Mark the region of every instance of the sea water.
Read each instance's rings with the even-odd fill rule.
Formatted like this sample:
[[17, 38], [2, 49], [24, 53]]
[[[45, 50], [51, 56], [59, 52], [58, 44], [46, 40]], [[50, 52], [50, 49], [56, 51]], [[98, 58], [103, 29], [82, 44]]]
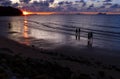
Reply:
[[[71, 46], [82, 47], [87, 46], [88, 36], [88, 32], [92, 32], [93, 34], [93, 45], [91, 46], [96, 47], [109, 49], [116, 50], [120, 50], [120, 16], [118, 15], [31, 15], [29, 16], [24, 16], [0, 17], [0, 35], [3, 36], [4, 36], [19, 42], [20, 43], [28, 45], [33, 45], [40, 48], [46, 48], [46, 49], [50, 48], [54, 48], [65, 45]], [[80, 40], [76, 39], [76, 29], [79, 29], [79, 27], [81, 31], [80, 34]]]

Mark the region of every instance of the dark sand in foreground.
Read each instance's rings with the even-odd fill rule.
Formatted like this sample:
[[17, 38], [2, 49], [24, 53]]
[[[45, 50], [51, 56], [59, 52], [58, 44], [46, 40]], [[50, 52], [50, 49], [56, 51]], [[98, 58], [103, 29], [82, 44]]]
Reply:
[[[68, 46], [62, 46], [55, 49], [48, 50], [42, 49], [37, 49], [36, 47], [32, 46], [27, 46], [8, 39], [6, 38], [0, 37], [0, 52], [1, 56], [3, 54], [8, 55], [14, 59], [12, 60], [16, 60], [18, 59], [14, 56], [18, 55], [20, 57], [22, 61], [28, 61], [25, 59], [29, 58], [33, 61], [30, 62], [33, 62], [37, 65], [38, 63], [37, 61], [42, 60], [42, 62], [46, 62], [52, 64], [48, 67], [42, 63], [43, 67], [47, 67], [43, 70], [39, 70], [37, 71], [37, 68], [38, 67], [38, 69], [42, 69], [41, 65], [38, 66], [36, 67], [26, 64], [25, 69], [27, 69], [29, 66], [34, 70], [28, 71], [32, 74], [33, 71], [34, 71], [38, 73], [31, 76], [33, 77], [30, 77], [30, 75], [23, 76], [23, 74], [21, 78], [18, 77], [18, 75], [21, 76], [21, 73], [15, 71], [13, 71], [18, 74], [15, 74], [14, 73], [14, 77], [17, 79], [24, 79], [22, 78], [34, 79], [72, 79], [120, 79], [120, 63], [119, 65], [120, 59], [120, 53], [119, 51], [109, 50], [97, 48], [87, 48], [87, 47], [79, 49], [79, 48]], [[0, 61], [2, 62], [0, 65], [0, 71], [2, 67], [3, 71], [4, 69], [2, 64], [4, 64], [3, 60], [4, 59], [6, 60], [4, 61], [9, 61], [9, 56], [8, 58], [3, 56], [3, 59], [1, 57]], [[14, 65], [13, 68], [13, 69], [10, 67], [8, 66], [10, 65], [6, 64], [8, 68], [12, 69], [11, 70], [11, 73], [14, 69]], [[27, 72], [26, 70], [26, 75], [27, 74], [31, 74]], [[63, 75], [62, 72], [65, 72], [63, 77]], [[19, 64], [22, 62], [16, 62]], [[57, 72], [52, 72], [52, 70], [55, 71]], [[17, 68], [19, 68], [20, 69], [18, 65]], [[11, 79], [12, 79], [13, 75], [11, 77]], [[54, 67], [55, 65], [56, 67], [56, 68]], [[2, 79], [1, 75], [0, 75], [0, 76]], [[41, 64], [41, 62], [38, 62], [40, 63]], [[61, 71], [58, 70], [60, 69]], [[44, 70], [46, 71], [45, 73]], [[11, 63], [10, 61], [9, 63]], [[61, 75], [62, 77], [60, 77]], [[4, 77], [3, 79], [5, 79]], [[0, 73], [1, 74], [1, 71]], [[40, 72], [42, 73], [39, 73]], [[50, 73], [47, 73], [48, 72]], [[56, 73], [58, 74], [55, 74]], [[45, 77], [46, 76], [48, 77]]]

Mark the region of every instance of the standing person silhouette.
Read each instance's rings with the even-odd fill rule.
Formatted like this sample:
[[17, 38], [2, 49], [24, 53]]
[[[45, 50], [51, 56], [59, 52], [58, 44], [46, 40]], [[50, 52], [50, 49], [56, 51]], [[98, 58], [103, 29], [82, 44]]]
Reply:
[[92, 32], [88, 32], [88, 47], [92, 47], [93, 39], [93, 33]]
[[77, 27], [75, 33], [76, 31], [75, 35], [77, 41], [78, 38], [78, 30]]

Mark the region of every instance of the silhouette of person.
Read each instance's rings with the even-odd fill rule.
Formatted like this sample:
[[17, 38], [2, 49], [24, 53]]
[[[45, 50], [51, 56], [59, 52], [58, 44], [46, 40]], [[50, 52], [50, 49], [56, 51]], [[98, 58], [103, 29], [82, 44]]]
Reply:
[[80, 40], [80, 35], [81, 29], [80, 28], [76, 28], [76, 35], [75, 33], [76, 40]]
[[76, 32], [75, 36], [77, 41], [78, 37], [78, 30], [77, 27], [75, 32]]
[[88, 32], [88, 47], [92, 47], [93, 39], [93, 33], [92, 32]]

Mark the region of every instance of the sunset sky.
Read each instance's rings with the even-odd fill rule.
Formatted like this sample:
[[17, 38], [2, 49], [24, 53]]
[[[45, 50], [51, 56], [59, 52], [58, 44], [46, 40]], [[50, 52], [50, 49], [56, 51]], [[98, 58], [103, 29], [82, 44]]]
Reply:
[[[100, 12], [98, 11], [102, 12], [100, 11], [105, 12], [112, 12], [110, 11], [117, 12], [115, 11], [120, 12], [120, 0], [22, 0], [21, 1], [23, 1], [24, 4], [21, 5], [20, 2], [19, 3], [20, 0], [0, 0], [0, 5], [9, 6], [9, 5], [15, 7], [21, 7], [28, 10], [33, 11], [60, 11], [64, 12], [73, 11], [71, 12], [76, 11], [93, 11], [97, 12], [95, 11]], [[12, 1], [12, 4], [9, 2]], [[38, 1], [36, 2], [33, 1]], [[18, 4], [15, 3], [17, 2]], [[76, 2], [77, 1], [79, 2]]]
[[[83, 0], [86, 1], [111, 1], [109, 0]], [[120, 0], [110, 0], [114, 3], [119, 3], [120, 5]], [[79, 0], [56, 0], [59, 1], [81, 1]], [[10, 0], [14, 2], [19, 2], [19, 0]], [[38, 0], [31, 0], [34, 1], [40, 1]]]

